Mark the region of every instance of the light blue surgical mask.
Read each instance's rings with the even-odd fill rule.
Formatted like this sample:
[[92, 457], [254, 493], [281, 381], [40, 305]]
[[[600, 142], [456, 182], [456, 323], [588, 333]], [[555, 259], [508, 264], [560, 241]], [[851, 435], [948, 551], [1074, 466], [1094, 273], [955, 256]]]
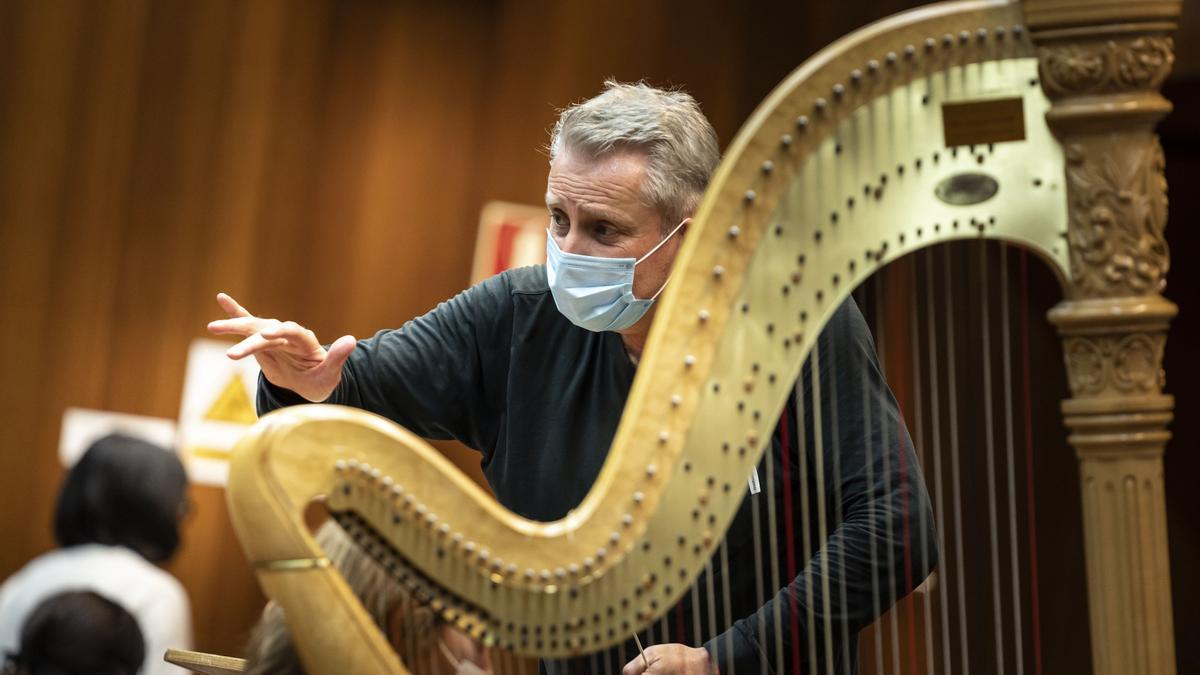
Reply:
[[548, 284], [558, 310], [574, 324], [594, 332], [623, 330], [635, 324], [642, 318], [665, 287], [666, 283], [649, 299], [636, 299], [633, 294], [633, 280], [636, 266], [651, 256], [686, 223], [687, 218], [681, 222], [651, 250], [640, 258], [608, 258], [563, 252], [548, 230], [546, 248], [547, 262], [546, 267]]

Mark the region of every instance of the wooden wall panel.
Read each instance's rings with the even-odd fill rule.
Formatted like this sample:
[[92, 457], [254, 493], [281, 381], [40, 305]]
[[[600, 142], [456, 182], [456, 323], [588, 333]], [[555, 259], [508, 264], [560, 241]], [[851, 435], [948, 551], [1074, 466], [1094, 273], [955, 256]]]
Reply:
[[[358, 0], [242, 0], [168, 1], [2, 0], [0, 6], [0, 352], [6, 367], [0, 400], [0, 579], [53, 545], [49, 523], [61, 471], [55, 453], [63, 408], [78, 406], [173, 418], [179, 410], [187, 345], [217, 313], [214, 294], [225, 289], [262, 314], [301, 320], [327, 341], [347, 332], [363, 337], [422, 313], [467, 284], [479, 206], [490, 198], [538, 204], [544, 189], [547, 133], [560, 106], [596, 93], [604, 76], [685, 86], [698, 97], [725, 145], [769, 89], [813, 51], [861, 24], [913, 4], [898, 0], [846, 3], [541, 2], [525, 0], [438, 2]], [[184, 547], [170, 569], [183, 580], [193, 598], [198, 648], [236, 655], [262, 601], [233, 537], [220, 490], [195, 487], [196, 512], [187, 523]], [[457, 462], [478, 479], [473, 453], [446, 446]]]

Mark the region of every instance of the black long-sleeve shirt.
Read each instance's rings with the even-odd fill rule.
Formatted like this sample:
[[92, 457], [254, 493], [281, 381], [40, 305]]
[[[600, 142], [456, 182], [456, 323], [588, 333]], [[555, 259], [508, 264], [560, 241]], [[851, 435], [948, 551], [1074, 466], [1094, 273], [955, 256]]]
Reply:
[[[642, 636], [644, 643], [674, 642], [707, 647], [724, 673], [799, 672], [824, 673], [828, 663], [836, 673], [855, 672], [857, 633], [925, 578], [936, 561], [935, 537], [927, 493], [899, 409], [880, 371], [867, 325], [851, 299], [838, 309], [818, 340], [819, 390], [814, 388], [813, 359], [809, 358], [756, 473], [762, 490], [746, 494], [726, 538], [690, 594]], [[479, 451], [485, 476], [500, 503], [521, 516], [544, 521], [560, 519], [583, 499], [603, 465], [636, 371], [617, 333], [594, 333], [574, 326], [556, 310], [541, 266], [508, 271], [471, 288], [397, 330], [385, 330], [360, 343], [343, 368], [342, 380], [328, 401], [374, 411], [430, 439], [454, 438]], [[637, 653], [632, 641], [606, 655], [542, 664], [550, 672], [616, 672]], [[259, 413], [305, 401], [263, 379], [258, 390]]]

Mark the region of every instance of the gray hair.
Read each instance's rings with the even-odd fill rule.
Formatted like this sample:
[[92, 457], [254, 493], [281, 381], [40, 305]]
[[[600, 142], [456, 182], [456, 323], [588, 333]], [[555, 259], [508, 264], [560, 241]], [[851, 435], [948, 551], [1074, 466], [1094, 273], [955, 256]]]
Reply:
[[552, 131], [549, 152], [551, 161], [568, 149], [583, 152], [595, 159], [618, 149], [642, 150], [647, 156], [646, 176], [642, 189], [645, 200], [662, 214], [664, 232], [694, 213], [720, 158], [716, 134], [694, 98], [684, 91], [659, 89], [644, 83], [621, 83], [611, 79], [605, 81], [603, 93], [563, 110]]

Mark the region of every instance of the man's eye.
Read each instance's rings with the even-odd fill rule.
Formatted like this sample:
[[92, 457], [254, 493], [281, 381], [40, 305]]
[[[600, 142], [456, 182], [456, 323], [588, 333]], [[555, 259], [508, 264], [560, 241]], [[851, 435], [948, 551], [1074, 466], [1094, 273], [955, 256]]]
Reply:
[[609, 237], [615, 234], [615, 229], [610, 224], [602, 223], [598, 223], [593, 228], [594, 234], [598, 237]]
[[565, 217], [559, 213], [550, 213], [550, 220], [551, 226], [557, 230], [561, 230], [567, 227], [567, 222]]

